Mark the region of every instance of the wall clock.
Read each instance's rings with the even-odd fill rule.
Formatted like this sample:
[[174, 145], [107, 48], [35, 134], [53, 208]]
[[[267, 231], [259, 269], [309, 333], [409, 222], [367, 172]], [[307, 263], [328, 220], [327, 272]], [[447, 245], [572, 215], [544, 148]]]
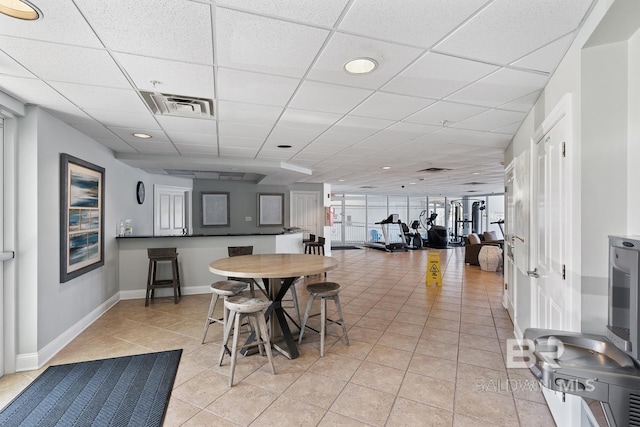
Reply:
[[138, 181], [136, 189], [136, 195], [138, 204], [143, 204], [143, 203], [145, 199], [145, 187], [143, 182], [142, 181]]

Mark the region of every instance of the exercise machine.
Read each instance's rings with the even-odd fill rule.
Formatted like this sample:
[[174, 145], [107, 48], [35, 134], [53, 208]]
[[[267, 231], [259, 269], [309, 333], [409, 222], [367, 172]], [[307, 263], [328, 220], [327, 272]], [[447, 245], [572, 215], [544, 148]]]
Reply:
[[420, 221], [425, 229], [427, 230], [427, 237], [426, 242], [423, 242], [423, 246], [434, 248], [446, 248], [448, 245], [448, 233], [446, 227], [437, 225], [435, 225], [435, 220], [439, 214], [432, 212], [428, 218], [426, 215], [426, 211], [423, 210], [420, 215]]
[[390, 252], [399, 251], [406, 251], [407, 247], [398, 214], [391, 214], [385, 219], [374, 224], [381, 226], [384, 242], [371, 242], [367, 243], [367, 246], [375, 249], [385, 250]]
[[503, 240], [505, 236], [503, 227], [504, 221], [504, 219], [499, 219], [499, 220], [489, 223], [492, 224], [498, 224], [499, 227], [503, 237]]

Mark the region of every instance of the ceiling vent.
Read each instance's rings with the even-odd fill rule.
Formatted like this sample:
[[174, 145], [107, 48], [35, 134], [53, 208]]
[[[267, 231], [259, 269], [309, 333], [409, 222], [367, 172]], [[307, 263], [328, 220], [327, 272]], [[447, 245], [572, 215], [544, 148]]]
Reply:
[[462, 185], [486, 185], [486, 183], [480, 182], [474, 182], [476, 181], [472, 182], [465, 183]]
[[139, 91], [144, 100], [154, 114], [158, 115], [183, 117], [205, 119], [214, 119], [213, 99], [197, 98], [153, 92]]
[[431, 167], [426, 169], [420, 170], [417, 172], [438, 172], [447, 171], [451, 170], [451, 169], [435, 167]]
[[365, 189], [372, 189], [377, 188], [373, 186], [369, 186], [365, 185], [366, 186], [361, 186], [358, 188]]

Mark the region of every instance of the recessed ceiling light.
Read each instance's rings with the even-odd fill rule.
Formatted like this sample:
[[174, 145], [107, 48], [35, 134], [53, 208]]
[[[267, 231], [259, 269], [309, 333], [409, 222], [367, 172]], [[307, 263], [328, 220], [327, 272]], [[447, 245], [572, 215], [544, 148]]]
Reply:
[[280, 144], [282, 145], [277, 145], [277, 148], [284, 148], [282, 149], [292, 148], [292, 146], [287, 144]]
[[470, 174], [475, 175], [479, 175], [482, 173], [478, 172], [473, 172]]
[[348, 62], [344, 65], [344, 69], [351, 74], [367, 74], [373, 71], [377, 68], [377, 62], [370, 58], [357, 58]]
[[42, 13], [36, 7], [26, 0], [0, 0], [0, 13], [15, 18], [25, 20], [37, 20], [42, 17]]
[[409, 182], [409, 185], [414, 185], [417, 183], [413, 182]]
[[142, 133], [133, 133], [132, 135], [137, 138], [143, 139], [147, 139], [152, 138], [152, 136], [148, 134]]
[[344, 182], [344, 179], [340, 179], [337, 181], [341, 182]]
[[380, 169], [387, 170], [391, 169], [391, 167], [389, 166], [384, 166]]

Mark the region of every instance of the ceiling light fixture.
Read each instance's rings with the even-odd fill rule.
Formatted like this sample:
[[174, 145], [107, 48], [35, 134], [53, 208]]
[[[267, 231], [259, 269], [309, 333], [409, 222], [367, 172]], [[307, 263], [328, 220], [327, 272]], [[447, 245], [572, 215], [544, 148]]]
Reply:
[[26, 0], [0, 0], [0, 13], [14, 18], [31, 21], [40, 19], [43, 16], [39, 9]]
[[391, 167], [389, 166], [384, 166], [380, 169], [387, 170], [391, 169]]
[[370, 58], [362, 57], [364, 58], [357, 58], [347, 62], [344, 66], [345, 71], [351, 74], [366, 74], [370, 73], [376, 69], [378, 65], [376, 61]]
[[280, 144], [282, 145], [277, 145], [277, 148], [288, 149], [288, 148], [292, 148], [292, 146], [287, 144]]
[[152, 136], [148, 134], [142, 133], [133, 133], [132, 135], [137, 138], [143, 139], [147, 139], [152, 138]]

